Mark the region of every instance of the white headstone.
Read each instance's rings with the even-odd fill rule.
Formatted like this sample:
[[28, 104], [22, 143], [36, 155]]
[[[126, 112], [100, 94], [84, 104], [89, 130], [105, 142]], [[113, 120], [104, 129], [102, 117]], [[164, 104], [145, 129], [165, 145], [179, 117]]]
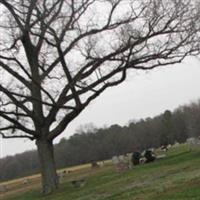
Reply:
[[120, 162], [118, 157], [117, 156], [113, 156], [112, 158], [112, 162], [115, 166], [116, 165]]

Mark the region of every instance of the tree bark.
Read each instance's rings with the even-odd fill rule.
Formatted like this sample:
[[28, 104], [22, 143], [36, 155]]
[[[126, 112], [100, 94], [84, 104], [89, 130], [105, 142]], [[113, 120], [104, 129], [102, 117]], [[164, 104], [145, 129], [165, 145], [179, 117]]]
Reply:
[[54, 157], [54, 152], [53, 145], [52, 141], [44, 140], [37, 140], [36, 142], [40, 164], [41, 171], [42, 185], [42, 192], [44, 195], [49, 194], [56, 190], [58, 188], [59, 180], [58, 182], [58, 177], [56, 171], [56, 167]]

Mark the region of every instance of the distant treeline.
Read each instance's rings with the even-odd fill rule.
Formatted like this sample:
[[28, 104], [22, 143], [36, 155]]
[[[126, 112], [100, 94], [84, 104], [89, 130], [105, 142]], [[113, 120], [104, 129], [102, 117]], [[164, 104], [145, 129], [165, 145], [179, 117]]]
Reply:
[[[164, 144], [172, 144], [176, 142], [182, 143], [189, 137], [196, 137], [200, 135], [200, 102], [192, 103], [190, 105], [182, 106], [172, 112], [167, 110], [162, 114], [153, 118], [148, 118], [130, 122], [129, 125], [125, 126], [113, 125], [109, 127], [97, 129], [92, 126], [84, 126], [77, 131], [78, 132], [68, 139], [63, 138], [59, 143], [55, 145], [55, 154], [57, 166], [59, 168], [101, 160], [108, 159], [115, 155], [123, 154], [137, 150], [141, 150], [153, 147], [158, 147]], [[0, 160], [0, 181], [11, 179], [32, 174], [39, 171], [39, 164], [36, 151], [30, 151], [13, 156], [9, 156]]]

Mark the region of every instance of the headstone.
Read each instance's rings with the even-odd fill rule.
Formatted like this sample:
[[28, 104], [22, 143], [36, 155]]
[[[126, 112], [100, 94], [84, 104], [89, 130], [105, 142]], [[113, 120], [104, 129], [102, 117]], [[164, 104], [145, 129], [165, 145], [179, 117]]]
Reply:
[[172, 146], [176, 147], [179, 147], [180, 143], [179, 142], [174, 142], [176, 143]]
[[105, 161], [101, 161], [98, 163], [100, 167], [103, 167], [105, 163], [103, 162]]
[[97, 162], [96, 161], [92, 161], [91, 163], [91, 167], [94, 168], [98, 168], [99, 166]]
[[161, 159], [166, 157], [166, 154], [160, 154], [162, 155], [158, 155], [157, 154], [156, 159]]
[[132, 159], [131, 160], [134, 166], [135, 165], [139, 165], [140, 163], [141, 153], [136, 151], [136, 153], [135, 151], [132, 155]]
[[142, 164], [146, 163], [146, 158], [145, 157], [141, 157], [139, 161], [140, 163], [141, 164]]
[[0, 185], [0, 193], [3, 193], [7, 191], [8, 189], [6, 185]]
[[127, 162], [126, 157], [127, 156], [121, 155], [119, 157], [115, 156], [113, 156], [112, 161], [115, 166], [116, 170], [119, 172], [125, 171], [129, 169], [129, 162]]
[[76, 188], [83, 187], [84, 186], [86, 182], [85, 179], [81, 179], [79, 180], [75, 180], [71, 181], [72, 186], [74, 186]]
[[166, 152], [167, 150], [168, 152], [168, 146], [166, 145], [162, 145], [161, 148], [161, 150]]
[[23, 179], [22, 183], [24, 184], [22, 185], [26, 185], [30, 183], [30, 180], [26, 178], [27, 179]]
[[144, 157], [146, 158], [146, 163], [153, 162], [156, 158], [154, 154], [153, 154], [151, 150], [146, 150]]
[[120, 162], [118, 157], [117, 156], [113, 156], [112, 158], [112, 162], [115, 166], [116, 165]]
[[197, 148], [200, 148], [200, 139], [198, 138], [197, 138], [191, 137], [193, 138], [188, 138], [186, 141], [188, 145], [190, 150]]

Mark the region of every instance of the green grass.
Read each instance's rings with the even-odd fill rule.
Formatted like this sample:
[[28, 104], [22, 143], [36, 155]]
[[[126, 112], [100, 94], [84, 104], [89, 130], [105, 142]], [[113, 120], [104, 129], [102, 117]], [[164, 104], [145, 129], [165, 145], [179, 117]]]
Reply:
[[[116, 172], [112, 165], [85, 174], [81, 173], [74, 175], [65, 179], [58, 191], [52, 195], [41, 197], [39, 189], [32, 190], [24, 194], [19, 195], [19, 194], [12, 198], [6, 199], [7, 200], [80, 200], [200, 200], [200, 152], [196, 151], [189, 152], [186, 146], [182, 145], [180, 147], [172, 149], [167, 153], [167, 157], [156, 161], [152, 163], [138, 166], [131, 170], [121, 173]], [[86, 181], [87, 181], [85, 186], [81, 188], [75, 188], [70, 184], [69, 179], [76, 178], [72, 176], [80, 177], [78, 176], [85, 176]]]

